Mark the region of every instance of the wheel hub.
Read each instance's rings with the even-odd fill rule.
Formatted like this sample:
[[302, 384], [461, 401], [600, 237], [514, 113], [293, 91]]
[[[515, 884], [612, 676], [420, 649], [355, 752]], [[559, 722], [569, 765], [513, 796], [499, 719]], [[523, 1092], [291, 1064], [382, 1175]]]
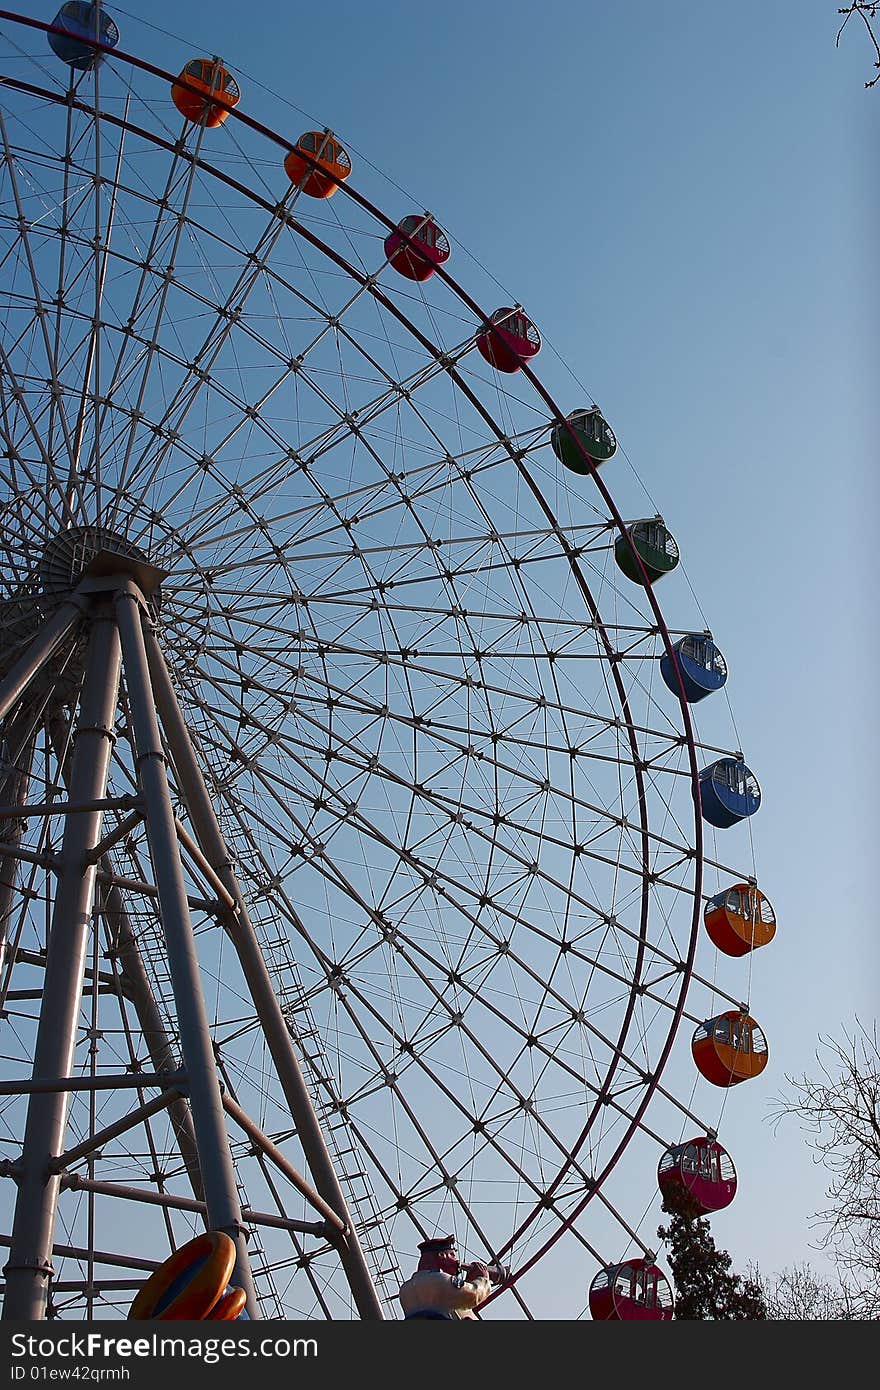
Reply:
[[[154, 619], [158, 616], [161, 600], [159, 582], [163, 573], [152, 565], [147, 554], [120, 533], [96, 524], [69, 528], [55, 534], [46, 544], [35, 569], [18, 593], [0, 603], [0, 630], [3, 640], [0, 676], [35, 636], [60, 604], [72, 594], [86, 574], [105, 575], [116, 572], [126, 573], [136, 580], [146, 595], [150, 614]], [[46, 679], [54, 684], [58, 703], [64, 704], [77, 689], [82, 674], [78, 638], [73, 650], [66, 644], [47, 668]]]
[[[120, 570], [133, 572], [137, 576], [138, 567], [150, 567], [149, 556], [121, 534], [99, 525], [73, 527], [58, 533], [50, 539], [44, 549], [39, 563], [38, 572], [40, 593], [51, 599], [63, 599], [75, 589], [85, 573], [100, 561], [101, 572], [107, 572], [114, 559], [118, 558]], [[152, 598], [153, 605], [158, 608], [159, 592], [157, 588]]]

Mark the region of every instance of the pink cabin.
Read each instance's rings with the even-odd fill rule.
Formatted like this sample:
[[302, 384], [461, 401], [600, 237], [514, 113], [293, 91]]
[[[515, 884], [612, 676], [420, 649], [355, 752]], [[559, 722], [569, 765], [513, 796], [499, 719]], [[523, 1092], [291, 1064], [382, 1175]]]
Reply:
[[500, 372], [511, 373], [518, 371], [523, 363], [537, 354], [541, 346], [541, 339], [535, 326], [526, 316], [520, 308], [505, 307], [497, 310], [492, 314], [489, 324], [476, 340], [477, 348], [486, 361]]
[[589, 1308], [593, 1320], [631, 1320], [638, 1319], [671, 1320], [674, 1312], [673, 1296], [668, 1280], [661, 1270], [647, 1259], [635, 1258], [601, 1269], [592, 1281], [589, 1292]]
[[427, 280], [434, 273], [435, 269], [449, 259], [451, 252], [450, 244], [444, 232], [428, 214], [413, 214], [403, 218], [385, 240], [384, 247], [389, 264], [404, 277], [419, 282]]
[[723, 1209], [732, 1202], [737, 1189], [737, 1175], [732, 1159], [721, 1145], [709, 1137], [697, 1137], [679, 1145], [670, 1146], [662, 1156], [658, 1168], [658, 1185], [671, 1210], [686, 1206], [699, 1216]]

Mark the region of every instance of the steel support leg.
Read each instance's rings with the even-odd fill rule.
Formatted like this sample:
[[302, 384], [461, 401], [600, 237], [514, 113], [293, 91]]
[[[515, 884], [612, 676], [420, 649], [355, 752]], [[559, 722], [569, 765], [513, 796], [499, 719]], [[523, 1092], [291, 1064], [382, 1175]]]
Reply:
[[339, 1181], [305, 1082], [292, 1039], [279, 1004], [236, 876], [160, 649], [154, 635], [148, 629], [145, 639], [153, 691], [177, 778], [200, 848], [236, 902], [237, 912], [228, 914], [226, 925], [253, 1000], [316, 1189], [347, 1226], [347, 1234], [339, 1238], [337, 1248], [360, 1316], [364, 1319], [382, 1319], [384, 1315], [352, 1223]]
[[242, 1217], [204, 999], [171, 800], [144, 643], [140, 604], [133, 593], [121, 590], [115, 598], [140, 785], [155, 883], [158, 893], [195, 1132], [198, 1145], [209, 1227], [223, 1231], [236, 1243], [235, 1283], [246, 1290], [251, 1318], [259, 1315], [246, 1247]]
[[[97, 899], [106, 929], [109, 947], [116, 954], [125, 982], [128, 997], [133, 1005], [154, 1070], [160, 1074], [177, 1072], [179, 1062], [166, 1029], [142, 961], [135, 932], [120, 889], [112, 884], [98, 886]], [[197, 1146], [188, 1103], [181, 1099], [171, 1102], [169, 1113], [194, 1196], [199, 1202], [204, 1200]], [[70, 789], [70, 758], [64, 756], [67, 740], [67, 724], [56, 716], [50, 720], [50, 736], [58, 758], [61, 778]], [[113, 873], [113, 862], [102, 857], [98, 866], [110, 878]]]
[[87, 602], [78, 596], [73, 596], [62, 604], [52, 619], [46, 623], [38, 635], [16, 663], [10, 669], [0, 682], [0, 719], [4, 718], [20, 696], [54, 653], [67, 634], [81, 618]]
[[[98, 891], [111, 948], [116, 954], [125, 982], [127, 994], [134, 1009], [151, 1062], [156, 1072], [172, 1074], [177, 1070], [178, 1062], [152, 990], [139, 950], [134, 930], [119, 889], [113, 885]], [[194, 1196], [199, 1201], [205, 1200], [197, 1144], [189, 1106], [184, 1099], [170, 1102], [169, 1115]], [[102, 862], [101, 866], [110, 870], [113, 866]]]
[[[8, 770], [0, 779], [0, 798], [5, 805], [24, 805], [26, 801], [36, 743], [33, 727], [33, 716], [26, 711], [7, 729], [5, 738], [0, 739], [0, 756], [9, 758]], [[0, 982], [5, 971], [8, 942], [17, 900], [17, 887], [20, 861], [14, 852], [0, 854]], [[0, 822], [0, 839], [14, 847], [19, 845], [24, 833], [24, 822], [20, 819]]]
[[[43, 996], [36, 1044], [33, 1079], [72, 1075], [95, 880], [95, 867], [87, 859], [100, 838], [102, 813], [96, 810], [67, 817], [61, 852], [61, 865], [48, 943]], [[5, 1268], [6, 1284], [3, 1318], [33, 1322], [45, 1317], [60, 1177], [49, 1174], [49, 1162], [63, 1151], [69, 1101], [67, 1092], [33, 1094], [29, 1101], [9, 1259]], [[104, 797], [111, 751], [120, 669], [119, 637], [111, 612], [97, 610], [89, 640], [72, 761], [70, 795], [76, 801], [97, 801]], [[55, 647], [45, 643], [43, 661]]]

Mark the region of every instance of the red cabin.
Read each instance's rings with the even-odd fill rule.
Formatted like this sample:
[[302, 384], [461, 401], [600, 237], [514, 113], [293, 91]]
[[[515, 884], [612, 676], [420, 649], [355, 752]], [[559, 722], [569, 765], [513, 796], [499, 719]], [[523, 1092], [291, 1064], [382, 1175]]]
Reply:
[[767, 1042], [757, 1023], [745, 1012], [732, 1010], [703, 1022], [695, 1031], [692, 1041], [692, 1052], [696, 1065], [704, 1077], [717, 1086], [729, 1087], [759, 1075], [767, 1064], [769, 1053]]
[[672, 1146], [663, 1154], [658, 1167], [658, 1186], [671, 1211], [681, 1207], [702, 1215], [723, 1209], [731, 1203], [736, 1193], [737, 1177], [733, 1162], [724, 1148], [710, 1137], [698, 1137], [679, 1145]]
[[284, 161], [284, 167], [290, 181], [299, 187], [303, 193], [316, 198], [330, 198], [335, 192], [339, 183], [348, 178], [352, 167], [349, 155], [330, 130], [307, 132], [301, 136], [293, 150], [289, 152]]
[[775, 935], [776, 921], [773, 909], [767, 898], [753, 885], [739, 883], [730, 887], [709, 900], [704, 910], [704, 922], [708, 935], [718, 949], [727, 955], [738, 957], [769, 943]]
[[589, 1292], [589, 1308], [593, 1320], [632, 1320], [637, 1319], [672, 1320], [674, 1308], [672, 1292], [668, 1280], [659, 1268], [646, 1258], [635, 1258], [600, 1270], [592, 1281]]
[[429, 214], [405, 216], [398, 224], [397, 228], [386, 237], [384, 244], [385, 253], [391, 266], [406, 278], [419, 282], [428, 280], [437, 267], [449, 259], [451, 249], [446, 235]]
[[172, 99], [179, 112], [188, 120], [211, 127], [217, 127], [225, 121], [230, 112], [223, 107], [212, 103], [217, 97], [232, 108], [240, 101], [240, 89], [229, 71], [221, 63], [219, 59], [200, 58], [191, 60], [182, 71], [178, 80], [172, 87]]
[[512, 373], [520, 369], [524, 360], [528, 360], [540, 351], [541, 339], [536, 328], [520, 308], [505, 307], [495, 311], [491, 317], [489, 326], [477, 337], [476, 346], [487, 362], [501, 372]]

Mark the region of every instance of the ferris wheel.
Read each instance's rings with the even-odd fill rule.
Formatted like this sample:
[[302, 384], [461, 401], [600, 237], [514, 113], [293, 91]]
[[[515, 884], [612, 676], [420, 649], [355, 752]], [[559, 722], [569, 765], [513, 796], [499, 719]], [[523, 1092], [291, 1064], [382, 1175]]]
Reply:
[[710, 1210], [734, 1195], [714, 1116], [668, 1070], [677, 1036], [714, 1096], [762, 1069], [768, 1050], [744, 992], [695, 968], [703, 927], [722, 954], [742, 957], [771, 939], [776, 921], [752, 874], [706, 852], [704, 828], [730, 830], [757, 810], [761, 792], [739, 749], [700, 745], [691, 707], [724, 686], [727, 667], [709, 632], [667, 627], [654, 589], [678, 565], [678, 546], [661, 516], [623, 515], [611, 498], [616, 435], [593, 402], [554, 403], [533, 369], [541, 335], [522, 305], [481, 306], [450, 274], [451, 240], [434, 215], [409, 209], [387, 216], [360, 192], [344, 142], [330, 130], [276, 133], [246, 115], [238, 78], [214, 55], [165, 71], [133, 55], [104, 7], [74, 0], [44, 22], [1, 12], [0, 247], [0, 735], [0, 1158], [6, 1317], [118, 1317], [167, 1255], [205, 1227], [230, 1235], [251, 1318], [398, 1317], [397, 1292], [419, 1242], [453, 1231], [464, 1254], [500, 1268], [484, 1317], [577, 1316], [594, 1281], [596, 1316], [668, 1315], [650, 1230], [639, 1223], [652, 1191], [678, 1178]]

